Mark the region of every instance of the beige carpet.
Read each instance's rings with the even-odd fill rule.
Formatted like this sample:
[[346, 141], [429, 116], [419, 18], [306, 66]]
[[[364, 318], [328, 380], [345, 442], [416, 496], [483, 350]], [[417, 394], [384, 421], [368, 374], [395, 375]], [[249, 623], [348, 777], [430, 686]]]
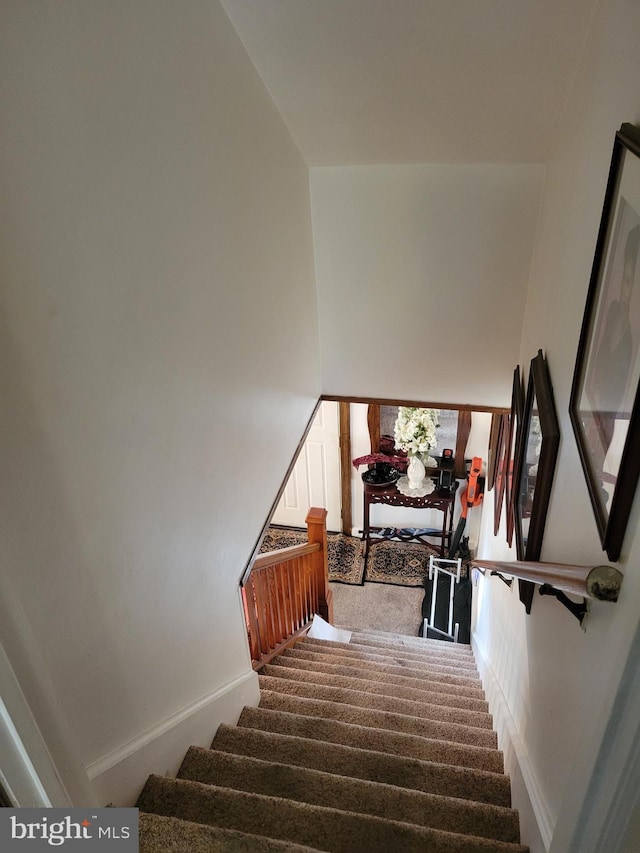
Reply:
[[396, 632], [410, 636], [417, 636], [421, 621], [421, 610], [424, 593], [424, 588], [404, 587], [386, 584], [365, 582], [363, 586], [350, 586], [339, 584], [330, 584], [333, 594], [334, 620], [336, 625], [349, 625], [359, 630], [368, 629]]
[[519, 842], [518, 814], [510, 808], [510, 789], [470, 647], [374, 631], [355, 632], [349, 644], [305, 638], [264, 667], [260, 676], [261, 699], [259, 708], [245, 707], [236, 726], [220, 726], [210, 749], [190, 747], [176, 779], [150, 776], [140, 798], [140, 853], [199, 853], [203, 851], [329, 851], [333, 853], [501, 853], [528, 853]]

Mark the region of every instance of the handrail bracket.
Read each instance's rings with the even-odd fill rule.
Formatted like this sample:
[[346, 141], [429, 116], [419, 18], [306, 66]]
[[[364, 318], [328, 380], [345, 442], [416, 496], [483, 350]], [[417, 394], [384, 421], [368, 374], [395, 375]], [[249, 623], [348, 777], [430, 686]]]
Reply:
[[553, 596], [570, 612], [577, 618], [583, 630], [585, 630], [584, 624], [590, 611], [590, 602], [588, 598], [583, 598], [582, 603], [572, 601], [564, 592], [553, 587], [552, 585], [546, 583], [541, 585], [539, 591], [540, 595], [548, 595]]
[[511, 587], [513, 583], [513, 578], [505, 576], [505, 575], [498, 571], [494, 570], [490, 572], [491, 576], [496, 576], [505, 584], [509, 587]]

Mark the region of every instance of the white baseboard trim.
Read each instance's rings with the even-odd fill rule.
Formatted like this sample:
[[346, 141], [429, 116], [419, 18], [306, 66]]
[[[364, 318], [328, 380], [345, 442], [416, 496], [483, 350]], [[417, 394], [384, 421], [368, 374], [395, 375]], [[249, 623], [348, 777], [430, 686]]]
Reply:
[[0, 680], [3, 695], [0, 699], [0, 781], [5, 792], [15, 807], [25, 807], [44, 808], [53, 806], [66, 807], [71, 806], [71, 799], [61, 779], [39, 728], [32, 714], [4, 648], [0, 643]]
[[133, 805], [149, 773], [173, 775], [177, 770], [189, 745], [209, 746], [217, 728], [223, 722], [234, 726], [244, 705], [257, 705], [259, 700], [258, 679], [256, 673], [250, 670], [173, 714], [129, 741], [87, 765], [85, 770], [95, 789], [101, 805], [112, 804], [122, 806]]
[[[474, 636], [472, 636], [472, 646], [490, 710], [498, 737], [499, 747], [503, 751], [505, 760], [505, 770], [512, 778], [512, 791], [514, 798], [514, 808], [518, 808], [521, 814], [521, 823], [526, 819], [526, 806], [530, 806], [530, 812], [535, 822], [540, 841], [545, 851], [549, 850], [555, 829], [547, 802], [527, 751], [497, 677], [491, 665], [483, 653]], [[527, 795], [528, 802], [524, 804], [516, 802], [516, 793]], [[522, 782], [519, 793], [515, 791], [513, 784], [515, 777], [520, 777]], [[528, 838], [521, 843], [529, 843], [532, 853], [537, 845]]]

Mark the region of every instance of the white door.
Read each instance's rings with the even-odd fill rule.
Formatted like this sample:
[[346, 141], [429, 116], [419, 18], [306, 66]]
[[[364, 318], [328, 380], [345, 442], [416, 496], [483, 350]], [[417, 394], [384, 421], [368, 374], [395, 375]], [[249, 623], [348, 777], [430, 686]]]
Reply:
[[272, 520], [276, 524], [299, 527], [305, 527], [305, 519], [310, 506], [327, 508], [327, 528], [331, 531], [341, 531], [341, 497], [338, 404], [333, 401], [322, 401], [294, 468], [290, 476]]

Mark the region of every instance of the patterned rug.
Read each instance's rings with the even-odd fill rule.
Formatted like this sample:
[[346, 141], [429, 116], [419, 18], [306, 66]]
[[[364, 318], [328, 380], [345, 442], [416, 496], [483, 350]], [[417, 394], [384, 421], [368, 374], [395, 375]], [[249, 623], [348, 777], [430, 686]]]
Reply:
[[[362, 585], [364, 581], [364, 544], [361, 539], [354, 537], [349, 537], [339, 533], [327, 533], [328, 551], [329, 575], [330, 582], [335, 582], [354, 585]], [[272, 526], [268, 529], [259, 552], [270, 551], [307, 542], [307, 531], [293, 528], [284, 528]]]
[[[430, 554], [438, 555], [437, 549], [417, 543], [392, 541], [383, 541], [371, 544], [365, 570], [363, 557], [364, 553], [364, 544], [361, 539], [337, 533], [328, 533], [329, 581], [353, 585], [363, 585], [365, 581], [408, 587], [421, 587], [428, 576]], [[302, 529], [271, 526], [265, 535], [260, 551], [266, 552], [307, 542], [307, 531]]]
[[381, 541], [370, 545], [365, 574], [365, 582], [371, 582], [384, 583], [408, 587], [422, 587], [424, 581], [428, 576], [430, 555], [438, 556], [438, 549], [413, 542]]

